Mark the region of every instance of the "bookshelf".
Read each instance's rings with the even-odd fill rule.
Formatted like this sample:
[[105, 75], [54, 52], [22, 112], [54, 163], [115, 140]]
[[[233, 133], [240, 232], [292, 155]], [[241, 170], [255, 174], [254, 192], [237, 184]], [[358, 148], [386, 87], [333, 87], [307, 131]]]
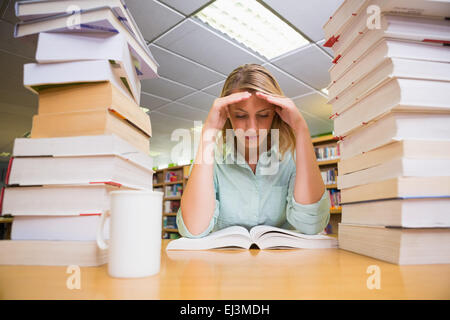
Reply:
[[157, 191], [161, 191], [164, 193], [162, 207], [162, 239], [171, 239], [179, 237], [178, 229], [176, 227], [176, 214], [180, 205], [182, 193], [187, 183], [190, 165], [186, 165], [174, 166], [162, 169], [156, 170], [153, 177], [153, 190]]
[[342, 209], [339, 204], [340, 196], [340, 192], [337, 187], [337, 182], [339, 154], [338, 138], [333, 136], [331, 133], [317, 137], [312, 137], [312, 141], [316, 155], [318, 164], [323, 176], [326, 187], [326, 191], [329, 192], [330, 198], [332, 205], [330, 209], [330, 220], [327, 228], [331, 228], [331, 235], [337, 235], [338, 231], [338, 225], [341, 221], [341, 215]]

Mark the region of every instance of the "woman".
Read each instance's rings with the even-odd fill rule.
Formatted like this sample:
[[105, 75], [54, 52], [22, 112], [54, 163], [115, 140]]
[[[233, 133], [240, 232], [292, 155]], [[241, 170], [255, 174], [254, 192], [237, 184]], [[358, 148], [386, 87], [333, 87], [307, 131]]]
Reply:
[[[249, 229], [253, 226], [262, 224], [297, 230], [306, 234], [315, 234], [320, 232], [328, 225], [330, 202], [317, 163], [308, 128], [306, 122], [292, 100], [284, 96], [277, 82], [267, 69], [257, 64], [246, 64], [235, 69], [226, 80], [220, 97], [215, 100], [203, 127], [198, 150], [177, 214], [178, 231], [183, 237], [196, 238], [203, 237], [210, 233], [232, 225], [241, 225]], [[223, 148], [216, 147], [216, 136], [220, 131], [224, 140]], [[272, 129], [278, 129], [279, 142], [272, 138]], [[277, 170], [263, 170], [262, 162], [270, 165]]]

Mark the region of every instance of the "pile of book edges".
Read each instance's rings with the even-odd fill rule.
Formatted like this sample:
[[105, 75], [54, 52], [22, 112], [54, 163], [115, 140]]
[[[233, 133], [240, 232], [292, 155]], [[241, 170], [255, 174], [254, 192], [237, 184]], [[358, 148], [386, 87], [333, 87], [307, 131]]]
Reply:
[[341, 191], [342, 220], [339, 226], [339, 248], [397, 264], [431, 264], [450, 263], [450, 46], [450, 2], [443, 0], [345, 0], [323, 27], [326, 39], [325, 46], [331, 47], [334, 55], [333, 66], [329, 69], [331, 81], [328, 90], [334, 124], [334, 133], [339, 139], [341, 159], [338, 165], [338, 187]]
[[[19, 265], [64, 265], [97, 266], [107, 262], [107, 251], [99, 250], [96, 243], [97, 229], [101, 215], [109, 211], [110, 192], [118, 190], [151, 190], [153, 178], [152, 161], [149, 155], [150, 139], [152, 134], [150, 117], [140, 105], [141, 80], [158, 77], [158, 66], [130, 13], [122, 0], [105, 0], [99, 8], [99, 1], [18, 1], [15, 8], [17, 17], [21, 20], [15, 27], [15, 37], [26, 37], [37, 41], [36, 62], [24, 65], [24, 86], [38, 95], [38, 113], [32, 118], [31, 138], [19, 138], [15, 140], [4, 188], [1, 194], [1, 214], [14, 216], [10, 240], [0, 241], [0, 264]], [[109, 238], [108, 222], [104, 231], [105, 239]], [[68, 7], [77, 9], [67, 12]]]

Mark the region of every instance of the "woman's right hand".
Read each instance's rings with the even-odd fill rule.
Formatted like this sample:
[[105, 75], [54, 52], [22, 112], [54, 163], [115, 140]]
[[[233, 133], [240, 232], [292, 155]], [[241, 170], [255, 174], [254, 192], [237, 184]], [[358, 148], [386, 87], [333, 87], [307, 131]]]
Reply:
[[233, 93], [227, 96], [223, 97], [216, 98], [211, 108], [206, 120], [204, 127], [209, 129], [222, 130], [223, 127], [228, 117], [230, 117], [229, 110], [229, 105], [235, 103], [245, 100], [251, 97], [251, 93], [246, 91], [239, 92]]

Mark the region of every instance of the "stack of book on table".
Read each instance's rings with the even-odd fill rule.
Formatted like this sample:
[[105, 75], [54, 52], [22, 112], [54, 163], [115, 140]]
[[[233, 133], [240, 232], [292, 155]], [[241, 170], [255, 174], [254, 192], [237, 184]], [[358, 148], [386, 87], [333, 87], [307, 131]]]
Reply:
[[340, 248], [397, 264], [423, 264], [450, 263], [450, 105], [449, 101], [450, 83], [450, 2], [441, 0], [404, 1], [400, 0], [386, 1], [382, 0], [350, 1], [346, 0], [323, 27], [327, 41], [325, 45], [332, 48], [334, 55], [333, 65], [330, 69], [331, 82], [328, 88], [329, 98], [332, 105], [335, 135], [339, 137], [341, 159], [338, 165], [338, 187], [341, 191], [342, 222], [339, 226], [339, 244]]
[[[59, 265], [95, 266], [106, 263], [107, 253], [98, 249], [95, 241], [97, 228], [102, 213], [109, 211], [109, 192], [124, 189], [152, 189], [152, 160], [149, 155], [151, 128], [150, 116], [139, 106], [141, 85], [139, 80], [157, 77], [158, 65], [152, 56], [129, 11], [121, 0], [89, 1], [80, 0], [76, 1], [61, 0], [57, 1], [20, 1], [16, 3], [16, 14], [22, 21], [15, 26], [15, 37], [37, 37], [36, 62], [24, 65], [24, 86], [39, 95], [38, 113], [33, 118], [30, 138], [20, 138], [15, 141], [4, 188], [1, 195], [1, 213], [14, 216], [10, 240], [0, 241], [0, 264]], [[68, 6], [77, 8], [76, 12], [65, 13]], [[104, 237], [108, 238], [109, 231], [106, 226]]]

